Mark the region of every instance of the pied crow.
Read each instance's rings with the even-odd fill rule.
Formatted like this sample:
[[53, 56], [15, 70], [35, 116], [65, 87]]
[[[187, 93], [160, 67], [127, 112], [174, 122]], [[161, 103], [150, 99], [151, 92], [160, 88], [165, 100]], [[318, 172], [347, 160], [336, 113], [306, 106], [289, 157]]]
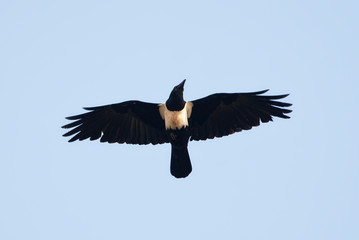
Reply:
[[187, 147], [189, 140], [206, 140], [229, 135], [242, 130], [248, 130], [263, 123], [272, 121], [272, 116], [283, 118], [290, 118], [286, 114], [292, 111], [286, 108], [292, 104], [276, 101], [285, 97], [289, 94], [269, 96], [263, 94], [269, 90], [245, 93], [218, 93], [196, 100], [188, 102], [184, 101], [183, 95], [185, 80], [178, 85], [174, 87], [167, 101], [161, 104], [148, 103], [136, 100], [101, 106], [83, 108], [89, 112], [66, 118], [73, 121], [62, 128], [73, 128], [62, 136], [69, 136], [74, 135], [68, 142], [87, 139], [94, 140], [101, 138], [99, 142], [138, 144], [157, 144], [170, 143], [172, 148], [170, 170], [172, 175], [177, 178], [185, 178], [191, 173], [192, 167]]

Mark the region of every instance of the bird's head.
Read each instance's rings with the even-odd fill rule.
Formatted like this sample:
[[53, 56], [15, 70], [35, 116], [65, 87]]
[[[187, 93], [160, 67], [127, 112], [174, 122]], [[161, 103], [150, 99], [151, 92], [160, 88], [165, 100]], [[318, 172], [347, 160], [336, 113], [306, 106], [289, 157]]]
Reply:
[[177, 111], [182, 110], [185, 104], [185, 102], [183, 98], [184, 86], [186, 79], [184, 79], [181, 83], [174, 87], [167, 101], [166, 102], [167, 109], [171, 110], [172, 111]]

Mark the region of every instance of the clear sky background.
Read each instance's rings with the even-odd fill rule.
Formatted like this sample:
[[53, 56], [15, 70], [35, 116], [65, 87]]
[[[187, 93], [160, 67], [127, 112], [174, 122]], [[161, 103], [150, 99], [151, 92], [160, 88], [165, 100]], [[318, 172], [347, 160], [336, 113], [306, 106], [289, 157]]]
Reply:
[[[158, 1], [5, 1], [0, 2], [0, 78], [1, 122], [0, 181], [0, 239], [72, 240], [85, 239], [239, 239], [278, 240], [359, 239], [359, 129], [358, 125], [359, 27], [358, 1]], [[291, 94], [286, 100], [294, 104], [290, 120], [277, 119], [259, 127], [223, 138], [201, 142], [190, 142], [189, 149], [193, 167], [193, 173], [186, 179], [176, 179], [169, 174], [170, 145], [144, 146], [109, 144], [87, 141], [68, 143], [61, 135], [66, 132], [59, 127], [69, 122], [64, 117], [84, 112], [81, 107], [102, 105], [136, 99], [157, 103], [165, 102], [173, 86], [186, 79], [185, 100], [193, 100], [217, 92], [244, 92], [271, 89], [270, 94]]]

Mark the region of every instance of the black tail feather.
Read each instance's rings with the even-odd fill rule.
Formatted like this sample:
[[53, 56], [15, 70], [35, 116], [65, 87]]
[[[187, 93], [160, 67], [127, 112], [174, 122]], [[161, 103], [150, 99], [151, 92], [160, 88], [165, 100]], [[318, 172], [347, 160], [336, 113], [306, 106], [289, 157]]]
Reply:
[[171, 173], [174, 177], [179, 178], [184, 178], [188, 176], [191, 172], [192, 168], [188, 151], [187, 146], [178, 146], [171, 144], [172, 146], [171, 159], [171, 165], [170, 167]]

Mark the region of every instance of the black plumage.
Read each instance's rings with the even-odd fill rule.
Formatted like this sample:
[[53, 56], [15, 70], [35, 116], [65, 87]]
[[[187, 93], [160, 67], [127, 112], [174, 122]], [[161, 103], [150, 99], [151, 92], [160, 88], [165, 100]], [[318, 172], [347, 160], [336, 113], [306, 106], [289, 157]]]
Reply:
[[172, 147], [171, 160], [171, 174], [179, 178], [187, 177], [191, 172], [192, 168], [187, 147], [189, 140], [203, 140], [226, 136], [244, 130], [248, 130], [263, 123], [271, 121], [273, 116], [281, 118], [290, 118], [287, 114], [292, 111], [288, 108], [291, 104], [278, 101], [288, 96], [288, 94], [270, 96], [264, 95], [268, 90], [246, 93], [219, 93], [186, 103], [183, 98], [185, 80], [174, 88], [165, 104], [157, 104], [138, 101], [128, 101], [120, 103], [96, 107], [83, 108], [89, 112], [66, 118], [73, 121], [62, 128], [73, 128], [62, 136], [72, 136], [69, 142], [87, 139], [93, 140], [100, 139], [100, 142], [138, 144], [154, 144], [171, 143]]
[[75, 128], [63, 135], [64, 136], [70, 136], [76, 134], [68, 141], [70, 142], [87, 139], [93, 140], [100, 139], [101, 142], [139, 144], [160, 144], [169, 142], [168, 137], [164, 128], [164, 121], [161, 117], [158, 111], [158, 104], [147, 103], [138, 101], [128, 101], [126, 102], [96, 107], [83, 108], [91, 112], [86, 113], [66, 118], [69, 120], [76, 120], [73, 122], [62, 127], [65, 128]]

